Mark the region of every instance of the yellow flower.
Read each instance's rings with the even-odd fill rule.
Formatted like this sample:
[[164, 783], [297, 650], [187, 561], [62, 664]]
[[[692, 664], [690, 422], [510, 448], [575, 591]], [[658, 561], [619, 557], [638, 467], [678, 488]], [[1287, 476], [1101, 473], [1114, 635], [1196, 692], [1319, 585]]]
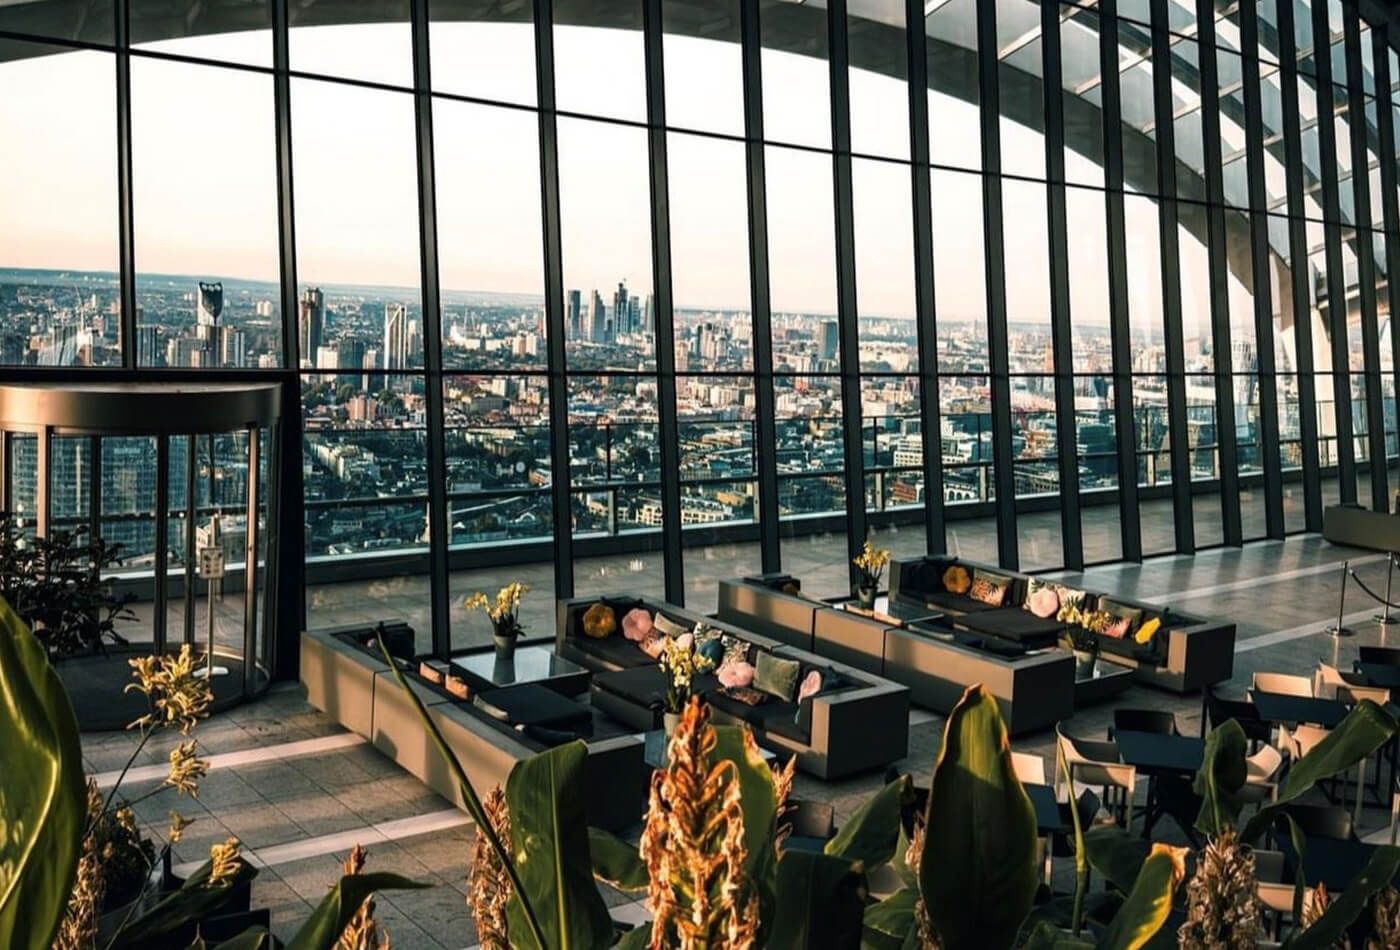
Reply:
[[493, 623], [498, 625], [504, 620], [513, 620], [525, 593], [530, 590], [530, 586], [517, 582], [513, 582], [498, 591], [494, 603], [490, 601], [484, 593], [478, 592], [468, 597], [464, 604], [467, 610], [481, 609], [486, 611]]
[[173, 845], [179, 843], [182, 839], [184, 830], [193, 823], [193, 819], [186, 818], [176, 811], [172, 810], [169, 814], [170, 823], [168, 834], [168, 842]]
[[195, 742], [191, 740], [179, 745], [170, 751], [169, 758], [170, 771], [163, 785], [176, 789], [180, 795], [187, 794], [197, 798], [199, 780], [208, 773], [208, 762], [197, 758], [195, 752]]
[[190, 645], [185, 643], [177, 656], [152, 656], [133, 658], [128, 661], [133, 670], [134, 682], [126, 686], [124, 692], [137, 691], [146, 696], [151, 711], [129, 724], [128, 728], [142, 729], [173, 726], [186, 736], [199, 720], [206, 717], [213, 700], [212, 688], [207, 680], [195, 677], [195, 664]]
[[888, 564], [891, 558], [891, 552], [887, 549], [876, 549], [870, 540], [866, 540], [861, 554], [853, 560], [854, 565], [863, 573], [872, 578], [878, 578]]
[[212, 888], [227, 883], [236, 877], [243, 863], [240, 851], [241, 846], [237, 837], [229, 837], [225, 842], [212, 845], [210, 851], [211, 869], [205, 885]]

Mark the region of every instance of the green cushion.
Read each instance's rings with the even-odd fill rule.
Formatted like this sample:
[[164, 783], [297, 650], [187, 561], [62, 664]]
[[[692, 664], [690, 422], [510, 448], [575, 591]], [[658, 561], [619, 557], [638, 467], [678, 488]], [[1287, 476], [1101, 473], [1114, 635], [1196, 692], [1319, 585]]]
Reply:
[[785, 659], [763, 650], [757, 657], [752, 687], [775, 696], [786, 702], [792, 702], [801, 670], [801, 662], [794, 659]]

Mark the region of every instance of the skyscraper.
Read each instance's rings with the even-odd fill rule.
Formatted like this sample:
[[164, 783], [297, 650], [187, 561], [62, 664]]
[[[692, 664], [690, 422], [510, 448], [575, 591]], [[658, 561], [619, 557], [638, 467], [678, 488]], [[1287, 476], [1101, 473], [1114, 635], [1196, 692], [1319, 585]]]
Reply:
[[613, 330], [615, 334], [631, 333], [630, 318], [631, 311], [627, 289], [624, 281], [619, 281], [613, 300]]
[[821, 324], [821, 343], [820, 352], [822, 360], [831, 360], [835, 358], [838, 350], [838, 325], [836, 321], [828, 320]]
[[406, 305], [399, 303], [390, 303], [385, 306], [384, 325], [383, 368], [387, 370], [400, 370], [408, 368], [411, 342]]
[[298, 333], [300, 360], [302, 366], [315, 368], [316, 355], [322, 344], [325, 318], [324, 296], [320, 288], [309, 288], [302, 293], [299, 303], [299, 314]]
[[348, 371], [342, 371], [337, 378], [338, 385], [347, 385], [354, 389], [363, 389], [363, 382], [360, 370], [364, 363], [365, 355], [364, 341], [357, 338], [343, 338], [338, 342], [336, 366]]
[[223, 304], [223, 288], [221, 282], [208, 282], [200, 281], [198, 285], [196, 318], [198, 327], [217, 325], [222, 312]]
[[246, 348], [244, 333], [240, 328], [225, 325], [218, 329], [219, 353], [218, 365], [228, 368], [245, 368]]
[[588, 338], [595, 343], [602, 343], [606, 341], [606, 309], [601, 296], [595, 288], [592, 293], [589, 317], [589, 333]]
[[582, 314], [581, 291], [577, 289], [570, 289], [568, 293], [567, 315], [568, 321], [568, 333], [567, 338], [575, 340], [580, 339]]
[[164, 366], [163, 354], [160, 347], [159, 334], [159, 327], [152, 325], [145, 325], [137, 327], [137, 366]]

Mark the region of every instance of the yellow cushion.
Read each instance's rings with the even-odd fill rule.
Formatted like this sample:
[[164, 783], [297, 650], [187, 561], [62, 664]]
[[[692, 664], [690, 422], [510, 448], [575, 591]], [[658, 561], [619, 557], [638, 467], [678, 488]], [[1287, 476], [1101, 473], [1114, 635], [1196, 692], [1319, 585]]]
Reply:
[[947, 591], [956, 594], [967, 594], [972, 585], [972, 579], [966, 568], [959, 565], [952, 565], [945, 570], [942, 579], [944, 587]]
[[612, 634], [617, 628], [616, 616], [612, 608], [602, 603], [596, 603], [588, 608], [584, 615], [582, 623], [583, 631], [589, 637], [600, 639], [605, 638]]
[[1139, 644], [1148, 644], [1161, 626], [1161, 619], [1158, 617], [1151, 617], [1140, 625], [1134, 637], [1135, 642]]

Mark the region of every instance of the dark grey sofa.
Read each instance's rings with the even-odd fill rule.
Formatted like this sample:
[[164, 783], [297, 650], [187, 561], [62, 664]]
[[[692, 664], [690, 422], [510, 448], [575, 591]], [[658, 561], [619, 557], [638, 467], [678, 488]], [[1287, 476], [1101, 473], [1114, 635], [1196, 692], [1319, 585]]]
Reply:
[[771, 702], [752, 708], [723, 695], [714, 676], [700, 676], [694, 690], [709, 703], [715, 721], [749, 724], [759, 744], [779, 754], [796, 756], [799, 770], [828, 780], [887, 766], [907, 755], [909, 690], [901, 685], [721, 621], [664, 603], [636, 598], [610, 596], [559, 600], [557, 654], [595, 671], [590, 695], [595, 706], [641, 730], [657, 727], [666, 680], [654, 661], [619, 633], [598, 641], [581, 633], [582, 613], [601, 600], [613, 608], [618, 617], [638, 606], [690, 627], [700, 622], [748, 644], [751, 661], [760, 650], [801, 662], [803, 672], [815, 668], [842, 681], [836, 688], [798, 703]]

